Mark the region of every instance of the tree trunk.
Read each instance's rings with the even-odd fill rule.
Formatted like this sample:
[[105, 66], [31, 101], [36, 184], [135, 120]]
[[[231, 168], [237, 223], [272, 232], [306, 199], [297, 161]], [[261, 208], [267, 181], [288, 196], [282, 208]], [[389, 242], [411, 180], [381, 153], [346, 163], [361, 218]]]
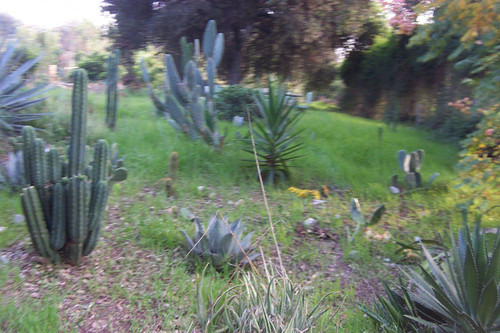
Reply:
[[241, 79], [241, 53], [242, 51], [240, 46], [239, 46], [237, 47], [236, 47], [232, 50], [231, 63], [230, 67], [229, 80], [230, 85], [238, 85]]

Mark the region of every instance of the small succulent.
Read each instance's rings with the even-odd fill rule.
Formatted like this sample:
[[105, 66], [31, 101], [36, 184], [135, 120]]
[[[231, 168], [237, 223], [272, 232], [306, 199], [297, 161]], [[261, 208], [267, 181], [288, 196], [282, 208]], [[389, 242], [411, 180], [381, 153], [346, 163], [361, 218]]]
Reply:
[[348, 231], [348, 239], [349, 243], [353, 242], [356, 236], [362, 228], [373, 225], [379, 222], [382, 216], [386, 209], [385, 205], [381, 205], [372, 213], [371, 217], [367, 220], [362, 216], [359, 200], [356, 198], [352, 198], [351, 203], [350, 212], [352, 220], [356, 223], [356, 227], [353, 233], [351, 235]]
[[12, 193], [16, 192], [20, 192], [24, 184], [23, 162], [23, 158], [22, 151], [13, 152], [12, 151], [8, 153], [7, 159], [3, 162], [0, 162], [0, 189], [4, 188], [8, 189]]
[[[424, 149], [419, 149], [408, 154], [405, 150], [398, 150], [398, 159], [401, 170], [405, 173], [405, 180], [410, 189], [423, 188], [427, 189], [435, 179], [439, 176], [439, 172], [435, 172], [430, 178], [424, 188], [422, 177], [419, 171], [420, 171], [424, 155]], [[393, 174], [392, 179], [392, 187], [398, 188], [398, 176]]]
[[183, 230], [181, 230], [186, 239], [189, 251], [188, 253], [190, 258], [196, 261], [200, 259], [208, 262], [213, 265], [216, 269], [222, 269], [226, 264], [235, 265], [244, 265], [259, 257], [260, 253], [252, 253], [251, 248], [251, 240], [253, 232], [249, 233], [242, 239], [245, 223], [238, 219], [228, 226], [226, 218], [214, 213], [209, 222], [206, 233], [201, 222], [198, 218], [194, 218], [196, 231], [193, 239]]

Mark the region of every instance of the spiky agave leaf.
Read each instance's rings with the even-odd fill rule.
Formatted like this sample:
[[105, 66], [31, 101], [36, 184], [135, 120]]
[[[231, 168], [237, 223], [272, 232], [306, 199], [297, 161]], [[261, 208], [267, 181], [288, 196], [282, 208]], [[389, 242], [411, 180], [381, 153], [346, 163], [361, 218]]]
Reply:
[[37, 57], [19, 65], [15, 58], [15, 51], [17, 44], [15, 41], [7, 44], [6, 48], [0, 54], [0, 133], [7, 133], [13, 131], [19, 131], [22, 127], [20, 124], [40, 118], [47, 114], [41, 113], [32, 113], [28, 114], [20, 112], [26, 109], [45, 100], [45, 98], [36, 98], [48, 91], [47, 85], [40, 85], [27, 90], [25, 88], [25, 74], [40, 60], [42, 56]]
[[251, 239], [253, 232], [250, 233], [242, 239], [245, 224], [238, 219], [230, 224], [227, 223], [227, 218], [214, 214], [209, 221], [205, 232], [202, 224], [200, 220], [195, 217], [195, 235], [192, 240], [185, 231], [181, 230], [186, 239], [188, 250], [191, 258], [199, 260], [199, 259], [207, 261], [220, 271], [226, 264], [236, 265], [244, 265], [257, 258], [261, 254], [251, 252]]
[[[467, 225], [466, 214], [464, 214], [464, 225], [459, 233], [458, 242], [450, 233], [450, 239], [453, 246], [449, 253], [446, 253], [444, 263], [440, 266], [422, 243], [422, 248], [429, 268], [420, 267], [420, 271], [409, 269], [404, 271], [414, 288], [410, 291], [400, 283], [399, 287], [410, 298], [412, 305], [406, 305], [404, 310], [396, 309], [398, 314], [403, 313], [405, 317], [410, 319], [416, 324], [437, 332], [462, 332], [466, 333], [487, 332], [497, 332], [500, 328], [500, 274], [497, 269], [500, 265], [500, 228], [497, 230], [493, 246], [488, 246], [485, 234], [481, 231], [479, 218], [475, 220], [474, 230], [470, 231]], [[385, 320], [390, 324], [394, 324], [395, 316], [388, 316], [379, 310], [376, 316], [368, 314], [383, 325], [381, 318]], [[386, 310], [390, 304], [394, 305], [392, 300], [382, 302]], [[409, 308], [416, 310], [411, 313], [406, 312]]]

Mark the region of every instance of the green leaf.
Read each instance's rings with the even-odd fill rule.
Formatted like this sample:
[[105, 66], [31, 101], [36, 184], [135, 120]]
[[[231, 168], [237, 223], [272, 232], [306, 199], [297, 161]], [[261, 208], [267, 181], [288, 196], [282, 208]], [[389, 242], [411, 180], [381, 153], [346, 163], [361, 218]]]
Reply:
[[385, 209], [385, 205], [382, 204], [376, 209], [370, 218], [368, 223], [367, 224], [368, 226], [373, 225], [379, 222], [382, 216], [385, 212], [386, 208]]

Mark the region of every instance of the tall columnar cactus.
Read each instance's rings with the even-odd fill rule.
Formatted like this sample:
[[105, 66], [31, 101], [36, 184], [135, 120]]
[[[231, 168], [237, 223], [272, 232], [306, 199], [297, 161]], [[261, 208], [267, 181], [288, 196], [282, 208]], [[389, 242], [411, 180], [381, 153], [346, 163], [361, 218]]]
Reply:
[[183, 78], [181, 79], [172, 55], [167, 54], [165, 60], [166, 65], [165, 102], [161, 101], [154, 92], [150, 83], [149, 76], [144, 61], [141, 61], [143, 76], [148, 86], [151, 97], [157, 109], [164, 114], [171, 125], [176, 129], [187, 134], [193, 139], [201, 138], [218, 150], [222, 149], [224, 138], [217, 130], [216, 112], [214, 106], [215, 79], [217, 68], [222, 58], [224, 46], [224, 35], [217, 32], [215, 21], [211, 20], [207, 24], [203, 37], [202, 49], [205, 60], [206, 79], [203, 79], [201, 72], [198, 67], [199, 40], [194, 40], [194, 46], [187, 42], [186, 38], [181, 39], [182, 56], [183, 70]]
[[[419, 149], [408, 154], [405, 150], [398, 150], [398, 159], [401, 170], [405, 173], [405, 180], [410, 189], [413, 189], [422, 187], [422, 177], [419, 171], [420, 171], [424, 155], [424, 150]], [[425, 187], [428, 188], [435, 179], [440, 173], [435, 172], [431, 177]], [[393, 175], [392, 180], [393, 186], [397, 186], [397, 175]]]
[[25, 179], [27, 183], [21, 195], [24, 213], [35, 249], [43, 256], [48, 258], [53, 262], [58, 262], [62, 254], [70, 259], [71, 264], [79, 265], [83, 256], [90, 254], [96, 245], [101, 227], [101, 222], [107, 201], [109, 191], [108, 180], [112, 179], [110, 168], [109, 146], [105, 140], [98, 140], [95, 145], [91, 166], [85, 165], [86, 117], [86, 105], [87, 75], [84, 70], [77, 70], [74, 75], [72, 127], [70, 145], [67, 152], [67, 163], [54, 147], [46, 152], [44, 142], [37, 138], [32, 127], [27, 126], [22, 129]]
[[117, 110], [118, 96], [117, 92], [118, 80], [118, 67], [120, 59], [120, 52], [117, 48], [108, 58], [107, 76], [106, 80], [107, 86], [107, 94], [106, 117], [106, 122], [107, 126], [111, 129], [115, 129]]

